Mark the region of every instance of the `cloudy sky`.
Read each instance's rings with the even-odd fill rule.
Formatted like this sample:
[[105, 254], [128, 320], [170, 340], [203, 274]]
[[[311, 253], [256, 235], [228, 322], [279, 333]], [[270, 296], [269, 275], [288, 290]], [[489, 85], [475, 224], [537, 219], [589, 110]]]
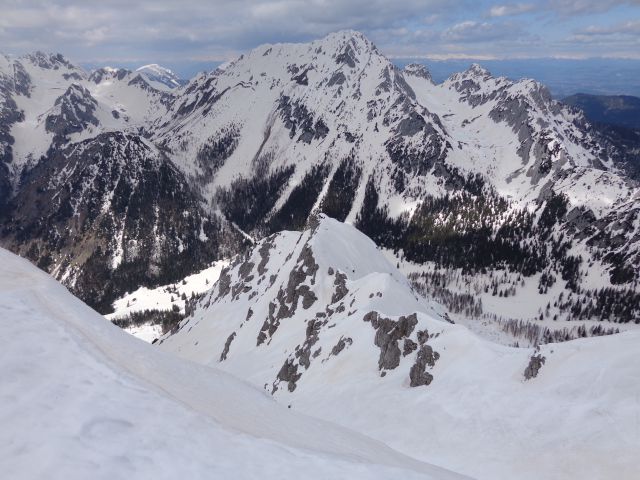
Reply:
[[599, 57], [640, 58], [640, 0], [522, 0], [516, 3], [485, 0], [211, 0], [80, 0], [0, 0], [0, 51], [17, 54], [38, 49], [61, 52], [74, 61], [88, 63], [206, 62], [226, 60], [259, 44], [286, 41], [306, 41], [336, 30], [348, 28], [360, 30], [369, 36], [385, 54], [394, 57], [418, 57], [428, 59], [461, 58], [489, 59], [547, 57], [572, 58]]

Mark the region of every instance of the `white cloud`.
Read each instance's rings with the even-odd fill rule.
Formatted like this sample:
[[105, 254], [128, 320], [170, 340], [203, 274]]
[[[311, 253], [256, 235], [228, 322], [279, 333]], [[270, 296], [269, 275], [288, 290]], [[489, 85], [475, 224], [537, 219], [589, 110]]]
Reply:
[[520, 3], [518, 4], [496, 5], [492, 7], [489, 12], [489, 16], [494, 17], [500, 17], [517, 15], [529, 12], [535, 9], [535, 6], [532, 4], [528, 4]]
[[449, 42], [484, 42], [510, 38], [512, 41], [526, 34], [525, 30], [518, 28], [515, 24], [505, 23], [497, 23], [470, 21], [465, 21], [452, 26], [442, 33], [442, 40]]
[[[45, 4], [39, 0], [3, 0], [0, 15], [0, 49], [9, 53], [21, 53], [38, 49], [59, 51], [76, 61], [91, 62], [102, 59], [137, 59], [146, 63], [203, 59], [224, 60], [263, 43], [306, 41], [340, 29], [349, 28], [364, 31], [386, 54], [425, 55], [515, 56], [532, 53], [534, 47], [546, 55], [555, 54], [546, 38], [549, 31], [562, 31], [562, 21], [595, 12], [603, 12], [620, 5], [640, 5], [640, 0], [523, 0], [518, 1], [426, 0], [180, 0], [50, 0]], [[594, 21], [593, 31], [575, 31], [574, 50], [592, 48], [597, 42], [596, 37], [606, 38], [602, 21]], [[628, 51], [638, 46], [630, 41], [619, 50]], [[544, 21], [527, 21], [545, 15]], [[576, 37], [593, 39], [587, 42]]]
[[623, 5], [640, 5], [640, 0], [548, 0], [547, 3], [548, 7], [558, 12], [566, 15], [577, 14], [588, 14], [605, 12], [615, 7]]
[[635, 20], [631, 21], [623, 22], [615, 25], [604, 27], [592, 25], [580, 31], [579, 34], [589, 36], [598, 36], [617, 35], [621, 34], [628, 35], [640, 35], [640, 20]]

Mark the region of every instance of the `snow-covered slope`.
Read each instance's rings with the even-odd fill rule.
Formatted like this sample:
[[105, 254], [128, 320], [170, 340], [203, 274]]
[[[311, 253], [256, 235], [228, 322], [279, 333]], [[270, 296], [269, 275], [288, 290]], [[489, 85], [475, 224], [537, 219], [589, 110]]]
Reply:
[[[569, 255], [587, 263], [601, 261], [608, 274], [597, 287], [632, 283], [638, 276], [628, 265], [640, 266], [639, 221], [640, 189], [616, 162], [616, 147], [599, 134], [578, 111], [553, 101], [545, 87], [532, 80], [513, 81], [494, 76], [476, 64], [436, 86], [423, 66], [411, 65], [401, 72], [358, 32], [342, 31], [308, 44], [263, 45], [210, 74], [202, 74], [187, 85], [166, 113], [155, 125], [153, 137], [179, 167], [201, 185], [205, 197], [230, 220], [256, 237], [288, 228], [299, 229], [312, 211], [321, 211], [337, 219], [354, 222], [378, 243], [411, 255], [411, 239], [430, 235], [416, 211], [432, 217], [429, 200], [462, 201], [468, 217], [482, 217], [482, 223], [470, 226], [487, 238], [502, 229], [518, 228], [509, 217], [529, 215], [533, 221], [517, 247], [542, 240], [536, 231], [541, 213], [553, 199], [566, 203], [555, 219], [555, 240], [572, 242], [555, 260], [548, 257], [533, 269], [539, 274], [546, 267], [560, 275], [562, 268], [551, 264], [555, 261], [570, 262]], [[455, 236], [470, 234], [468, 227], [453, 225]]]
[[155, 64], [148, 64], [137, 69], [135, 71], [143, 74], [152, 86], [159, 89], [172, 89], [177, 88], [185, 84], [186, 82], [168, 68]]
[[[569, 195], [572, 207], [588, 206], [599, 217], [638, 193], [617, 170], [581, 113], [552, 100], [546, 88], [533, 80], [512, 81], [492, 75], [477, 64], [436, 86], [423, 66], [410, 65], [401, 73], [360, 32], [342, 31], [308, 44], [281, 44], [260, 46], [221, 69], [193, 79], [162, 121], [156, 138], [169, 150], [180, 167], [205, 177], [205, 183], [226, 187], [238, 177], [252, 177], [262, 166], [269, 173], [276, 168], [296, 163], [295, 180], [301, 180], [315, 165], [329, 163], [322, 182], [328, 183], [341, 160], [352, 157], [363, 171], [362, 180], [375, 172], [381, 203], [390, 205], [392, 215], [407, 210], [429, 191], [432, 196], [450, 191], [445, 181], [456, 175], [446, 169], [456, 167], [463, 175], [479, 173], [498, 193], [525, 206], [553, 188]], [[586, 194], [576, 180], [586, 175], [593, 190]], [[360, 207], [357, 201], [349, 211], [352, 221]], [[328, 192], [326, 188], [317, 193], [320, 199]], [[282, 198], [275, 205], [276, 210], [287, 199]], [[285, 197], [291, 192], [291, 186], [281, 193]], [[224, 147], [212, 152], [211, 147]]]
[[[633, 195], [635, 191], [627, 186], [624, 176], [616, 168], [593, 132], [585, 127], [586, 121], [582, 114], [552, 100], [549, 92], [544, 86], [530, 79], [515, 81], [502, 77], [495, 77], [475, 63], [468, 70], [453, 75], [441, 84], [435, 85], [427, 78], [410, 70], [405, 70], [407, 81], [422, 104], [439, 115], [451, 136], [457, 141], [459, 147], [452, 150], [450, 161], [461, 169], [479, 172], [488, 179], [501, 195], [524, 203], [536, 200], [544, 189], [553, 189], [568, 194], [572, 207], [586, 206], [593, 209], [599, 217], [617, 202]], [[580, 177], [586, 173], [593, 176], [588, 180], [592, 190], [587, 197], [579, 182], [556, 185], [559, 179]]]
[[0, 316], [4, 319], [0, 342], [0, 423], [0, 463], [4, 477], [18, 479], [154, 478], [169, 479], [184, 476], [198, 478], [298, 478], [303, 471], [305, 478], [420, 479], [459, 479], [466, 478], [401, 455], [381, 443], [337, 426], [299, 414], [273, 402], [260, 391], [223, 372], [174, 358], [122, 332], [68, 293], [60, 284], [22, 259], [0, 249]]
[[[44, 266], [51, 272], [64, 272], [58, 232], [75, 231], [74, 218], [21, 216], [25, 207], [18, 202], [31, 189], [39, 172], [52, 173], [51, 164], [91, 142], [95, 147], [106, 134], [126, 144], [133, 134], [143, 138], [149, 148], [186, 184], [189, 198], [200, 204], [204, 215], [250, 241], [283, 230], [301, 230], [312, 213], [320, 212], [354, 225], [396, 256], [396, 261], [409, 261], [417, 276], [455, 270], [462, 279], [439, 297], [508, 291], [508, 309], [518, 314], [500, 320], [517, 321], [543, 317], [585, 321], [640, 322], [640, 188], [621, 165], [621, 147], [601, 135], [578, 111], [554, 101], [543, 86], [532, 80], [513, 81], [492, 75], [477, 64], [436, 86], [423, 66], [413, 64], [400, 71], [361, 33], [342, 30], [310, 43], [263, 45], [210, 73], [200, 74], [182, 88], [155, 90], [146, 73], [104, 68], [87, 75], [61, 56], [38, 54], [18, 59], [2, 56], [0, 90], [0, 205], [6, 205], [2, 230], [3, 244], [38, 261], [49, 256], [55, 261]], [[197, 270], [183, 271], [161, 282], [152, 268], [108, 298], [112, 301], [143, 286], [150, 288], [171, 283]], [[127, 240], [121, 228], [112, 228], [109, 255], [112, 265], [120, 265], [117, 253], [142, 240], [139, 231]], [[88, 188], [84, 201], [104, 202], [103, 192], [91, 182], [103, 171], [75, 171]], [[208, 250], [207, 242], [194, 242], [203, 261], [193, 266], [196, 270], [220, 258], [221, 249]], [[504, 317], [488, 300], [478, 316]], [[40, 182], [64, 190], [58, 171]], [[129, 202], [128, 189], [122, 188], [110, 206]], [[163, 209], [177, 210], [169, 200], [148, 215], [163, 218]], [[514, 305], [524, 298], [529, 306], [520, 315]], [[175, 251], [170, 241], [162, 254], [168, 259]], [[178, 194], [159, 187], [165, 199]], [[216, 243], [234, 243], [220, 233]], [[19, 224], [38, 225], [34, 233]], [[95, 158], [79, 160], [95, 166]], [[145, 179], [135, 176], [133, 188]], [[122, 210], [112, 213], [122, 222]]]
[[100, 133], [121, 130], [137, 131], [143, 129], [166, 110], [171, 94], [154, 88], [141, 75], [125, 70], [106, 67], [88, 74], [61, 55], [38, 52], [21, 57], [2, 56], [0, 60], [0, 81], [3, 85], [0, 96], [6, 107], [14, 112], [13, 118], [5, 124], [7, 143], [12, 146], [11, 166], [13, 183], [17, 182], [23, 169], [34, 165], [54, 143], [71, 143], [94, 137]]
[[205, 209], [197, 187], [145, 136], [154, 119], [166, 112], [174, 94], [153, 87], [142, 73], [106, 67], [87, 73], [60, 55], [38, 53], [20, 58], [0, 56], [0, 211], [2, 244], [54, 274], [87, 303], [108, 314], [115, 299], [144, 286], [152, 287], [174, 282], [196, 272], [225, 254], [221, 252], [234, 236], [223, 233], [225, 222]]
[[[428, 166], [443, 159], [448, 139], [437, 118], [420, 105], [399, 71], [368, 39], [358, 32], [342, 31], [308, 44], [281, 44], [261, 46], [211, 74], [197, 77], [188, 84], [161, 123], [155, 137], [170, 153], [175, 162], [187, 171], [199, 177], [212, 196], [218, 187], [228, 187], [240, 177], [253, 178], [257, 172], [272, 174], [278, 169], [296, 165], [291, 182], [285, 182], [280, 198], [269, 198], [270, 205], [279, 209], [306, 175], [322, 184], [329, 181], [340, 163], [354, 156], [364, 170], [361, 178], [366, 179], [377, 167], [383, 188], [393, 184], [392, 175], [405, 166], [409, 175], [426, 171]], [[361, 199], [352, 206], [350, 202], [343, 217], [355, 218]], [[421, 155], [421, 160], [399, 157], [409, 149]]]
[[260, 387], [291, 408], [356, 429], [414, 457], [480, 478], [557, 479], [634, 478], [637, 472], [636, 451], [640, 443], [636, 419], [640, 411], [640, 363], [636, 360], [640, 331], [547, 345], [538, 349], [510, 348], [482, 340], [464, 327], [449, 323], [437, 305], [421, 299], [373, 242], [352, 227], [323, 216], [311, 219], [309, 228], [301, 232], [282, 232], [262, 240], [246, 257], [238, 258], [197, 306], [196, 311], [160, 342], [160, 347], [191, 360], [221, 368]]
[[173, 283], [207, 266], [216, 258], [226, 256], [239, 249], [243, 241], [227, 224], [204, 209], [200, 197], [186, 177], [151, 143], [140, 135], [120, 132], [109, 132], [51, 152], [23, 177], [24, 185], [12, 200], [12, 210], [3, 232], [3, 244], [51, 272], [88, 304], [104, 313], [109, 313], [114, 300], [141, 287]]
[[[221, 260], [204, 269], [186, 277], [178, 282], [153, 288], [141, 287], [134, 291], [124, 295], [113, 302], [113, 313], [104, 316], [117, 324], [133, 335], [150, 343], [161, 337], [170, 326], [173, 319], [180, 319], [184, 317], [190, 304], [194, 302], [197, 297], [207, 292], [218, 279], [222, 269], [228, 266], [229, 262], [225, 260]], [[158, 316], [169, 317], [166, 327], [158, 321]]]

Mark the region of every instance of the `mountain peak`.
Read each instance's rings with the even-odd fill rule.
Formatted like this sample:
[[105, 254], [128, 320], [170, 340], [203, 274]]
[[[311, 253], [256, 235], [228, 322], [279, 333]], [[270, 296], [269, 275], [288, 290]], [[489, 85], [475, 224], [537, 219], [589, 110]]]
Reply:
[[404, 74], [426, 79], [432, 82], [432, 77], [429, 71], [425, 65], [417, 63], [412, 63], [405, 66], [403, 70]]
[[480, 77], [490, 77], [492, 76], [490, 72], [479, 64], [477, 63], [472, 63], [470, 66], [464, 73], [471, 76]]
[[96, 69], [91, 72], [89, 76], [89, 80], [97, 84], [101, 83], [104, 79], [115, 79], [122, 80], [131, 73], [131, 71], [123, 68], [116, 68], [107, 66]]
[[163, 86], [171, 89], [179, 87], [187, 83], [171, 70], [158, 64], [153, 63], [142, 66], [135, 70], [136, 72], [142, 74], [146, 79], [155, 84], [159, 84]]
[[378, 52], [377, 47], [361, 32], [353, 30], [341, 30], [329, 34], [317, 42], [329, 51], [334, 50], [340, 55], [344, 54], [353, 55], [349, 53], [355, 51], [356, 56], [372, 52]]
[[25, 55], [25, 58], [33, 64], [44, 69], [51, 69], [56, 70], [62, 67], [70, 69], [78, 69], [65, 57], [59, 53], [52, 53], [40, 51], [35, 51], [35, 52]]
[[355, 30], [349, 29], [345, 29], [330, 33], [324, 37], [323, 41], [326, 40], [349, 41], [352, 40], [356, 42], [361, 42], [373, 45], [371, 41], [361, 32]]

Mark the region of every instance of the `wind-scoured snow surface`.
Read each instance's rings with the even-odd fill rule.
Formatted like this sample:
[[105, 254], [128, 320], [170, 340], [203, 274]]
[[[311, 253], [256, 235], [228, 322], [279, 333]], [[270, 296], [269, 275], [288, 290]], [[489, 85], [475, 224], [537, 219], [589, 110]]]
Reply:
[[161, 340], [160, 347], [201, 363], [221, 368], [272, 393], [277, 400], [296, 410], [355, 429], [409, 455], [481, 479], [637, 479], [637, 450], [640, 445], [640, 364], [637, 351], [640, 331], [541, 346], [539, 350], [507, 347], [481, 339], [463, 326], [450, 324], [438, 314], [438, 306], [416, 296], [405, 279], [368, 238], [350, 226], [322, 216], [302, 232], [280, 232], [260, 242], [249, 255], [234, 262], [179, 330]]
[[21, 258], [0, 249], [0, 318], [4, 318], [0, 338], [0, 466], [3, 478], [20, 479], [53, 478], [68, 479], [159, 478], [300, 478], [373, 478], [458, 479], [466, 478], [405, 457], [379, 442], [325, 422], [306, 417], [278, 405], [261, 392], [226, 373], [169, 356], [124, 333], [69, 294], [62, 286]]

